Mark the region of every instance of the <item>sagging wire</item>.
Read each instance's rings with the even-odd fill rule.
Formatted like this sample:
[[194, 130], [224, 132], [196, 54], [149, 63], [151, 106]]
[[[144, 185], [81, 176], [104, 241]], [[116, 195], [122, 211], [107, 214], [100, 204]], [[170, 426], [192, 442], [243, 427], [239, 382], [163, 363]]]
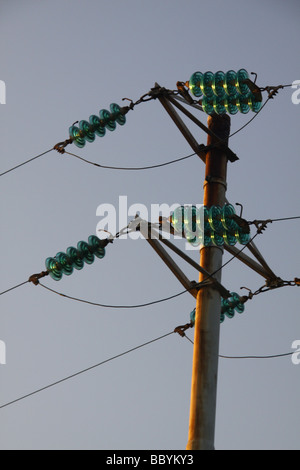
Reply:
[[68, 299], [94, 306], [98, 307], [116, 309], [131, 309], [147, 307], [171, 300], [177, 298], [193, 289], [197, 288], [197, 284], [193, 285], [190, 289], [186, 289], [180, 292], [165, 298], [139, 304], [125, 305], [121, 305], [103, 304], [82, 299], [67, 295], [50, 288], [41, 283], [39, 283], [40, 286], [46, 289], [51, 292]]
[[[39, 285], [52, 292], [63, 297], [80, 302], [96, 306], [107, 308], [139, 308], [148, 306], [171, 300], [180, 296], [192, 289], [199, 288], [202, 283], [194, 283], [190, 289], [186, 289], [178, 293], [162, 299], [135, 305], [114, 305], [102, 304], [81, 299], [58, 292], [40, 283], [40, 279], [48, 275], [48, 271], [41, 271], [43, 272], [31, 275], [28, 280], [23, 282], [0, 293], [2, 295], [26, 284], [27, 283], [32, 282], [35, 286]], [[300, 216], [273, 219], [268, 219], [264, 221], [258, 220], [251, 222], [246, 222], [249, 224], [255, 224], [257, 231], [247, 244], [246, 244], [226, 262], [218, 269], [207, 277], [204, 282], [208, 280], [215, 275], [232, 261], [260, 234], [265, 230], [267, 223], [278, 221], [282, 221], [300, 219]], [[300, 286], [300, 279], [296, 278], [292, 281], [284, 281], [279, 278], [268, 281], [254, 293], [249, 289], [249, 295], [242, 297], [244, 302], [251, 299], [258, 294], [278, 287], [291, 286]], [[105, 230], [100, 230], [108, 234], [107, 241], [111, 243], [122, 236], [136, 230], [139, 223], [139, 219], [134, 219], [125, 227], [113, 236], [111, 233]], [[157, 228], [161, 228], [161, 223], [157, 223]], [[247, 289], [244, 286], [243, 289]]]
[[[294, 352], [290, 352], [288, 353], [277, 354], [271, 355], [254, 355], [236, 356], [232, 356], [219, 354], [218, 356], [219, 358], [230, 359], [268, 359], [284, 357], [290, 356], [294, 354]], [[195, 327], [193, 326], [195, 325], [191, 322], [185, 325], [181, 325], [177, 327], [174, 329], [174, 333], [177, 333], [182, 337], [186, 339], [193, 345], [194, 345], [194, 341], [190, 338], [186, 334], [187, 329]]]
[[182, 157], [166, 162], [158, 164], [146, 166], [138, 167], [123, 167], [104, 165], [93, 162], [86, 159], [76, 154], [69, 152], [65, 151], [65, 154], [75, 157], [79, 159], [84, 162], [102, 169], [118, 170], [125, 171], [140, 171], [153, 169], [160, 168], [166, 166], [186, 160], [192, 157], [197, 155], [195, 152], [186, 156]]
[[[192, 106], [198, 106], [199, 102], [191, 97], [186, 86], [186, 82], [177, 82], [177, 90], [170, 90], [157, 86], [153, 88], [148, 92], [142, 96], [135, 102], [129, 98], [123, 98], [122, 101], [129, 101], [130, 105], [123, 108], [122, 113], [125, 114], [141, 103], [147, 102], [158, 98], [162, 92], [165, 96], [169, 94], [174, 96], [181, 95], [184, 99], [186, 103]], [[189, 156], [161, 164], [144, 167], [135, 167], [131, 168], [121, 167], [106, 166], [91, 162], [75, 154], [70, 153], [65, 150], [66, 147], [73, 142], [74, 138], [70, 137], [64, 141], [56, 143], [53, 148], [47, 150], [24, 162], [1, 173], [0, 172], [0, 177], [28, 163], [29, 163], [54, 150], [62, 154], [67, 153], [88, 163], [98, 167], [105, 168], [123, 170], [132, 170], [130, 171], [156, 168], [180, 161], [195, 155], [195, 153]], [[232, 133], [229, 137], [232, 137], [238, 133], [243, 129], [250, 124], [266, 105], [270, 99], [273, 99], [277, 94], [280, 89], [293, 86], [293, 84], [287, 84], [289, 85], [269, 86], [257, 88], [260, 92], [267, 91], [268, 95], [268, 99], [262, 106], [260, 110], [244, 125], [236, 131]], [[254, 83], [255, 86], [257, 74], [252, 72], [256, 77]]]
[[[61, 296], [68, 299], [94, 306], [98, 307], [118, 309], [130, 309], [147, 307], [153, 305], [165, 302], [176, 298], [192, 290], [201, 288], [205, 282], [213, 277], [221, 270], [237, 257], [247, 246], [250, 243], [255, 239], [258, 234], [257, 232], [244, 246], [225, 263], [219, 268], [209, 275], [200, 283], [193, 282], [193, 285], [189, 288], [170, 296], [156, 300], [139, 304], [121, 305], [103, 304], [82, 299], [64, 294], [57, 291], [48, 287], [41, 283], [39, 285], [51, 292]], [[114, 237], [119, 238], [124, 232], [129, 233], [127, 230], [132, 231], [136, 230], [140, 222], [138, 218], [131, 221], [126, 228], [125, 228]], [[157, 225], [158, 229], [160, 226], [160, 222]]]
[[[218, 356], [219, 358], [236, 360], [247, 359], [272, 359], [291, 356], [295, 353], [293, 352], [289, 352], [287, 353], [268, 355], [252, 355], [236, 356], [232, 356], [219, 354]], [[191, 340], [185, 333], [181, 336], [186, 338], [193, 346], [195, 341]]]

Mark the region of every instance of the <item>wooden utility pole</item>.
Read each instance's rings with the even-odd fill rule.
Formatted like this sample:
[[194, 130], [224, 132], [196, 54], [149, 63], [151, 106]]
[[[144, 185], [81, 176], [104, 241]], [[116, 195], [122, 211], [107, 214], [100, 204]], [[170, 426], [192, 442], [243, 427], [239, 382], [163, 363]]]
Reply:
[[[198, 291], [196, 309], [192, 376], [189, 432], [187, 450], [214, 450], [214, 443], [216, 408], [220, 325], [221, 303], [221, 294], [214, 286], [207, 286]], [[226, 201], [225, 197], [226, 191], [227, 162], [228, 158], [223, 149], [213, 148], [206, 154], [206, 166], [204, 188], [204, 205], [208, 207], [215, 205], [223, 207]], [[206, 271], [213, 274], [217, 271], [214, 276], [220, 283], [223, 252], [223, 248], [214, 245], [200, 248], [200, 265]], [[228, 143], [230, 128], [230, 117], [226, 115], [214, 115], [208, 117], [208, 127], [214, 134], [208, 136], [207, 145], [213, 145], [218, 143], [218, 138]], [[205, 275], [200, 273], [199, 283], [205, 279]]]

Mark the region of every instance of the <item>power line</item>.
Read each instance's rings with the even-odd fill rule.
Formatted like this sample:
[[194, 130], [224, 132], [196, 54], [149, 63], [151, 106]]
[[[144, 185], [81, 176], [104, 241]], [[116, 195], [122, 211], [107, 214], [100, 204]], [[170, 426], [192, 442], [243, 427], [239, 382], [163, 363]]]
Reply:
[[193, 153], [183, 157], [173, 160], [159, 164], [152, 165], [148, 166], [136, 167], [122, 167], [103, 165], [93, 162], [83, 158], [76, 154], [69, 152], [65, 151], [64, 153], [77, 158], [87, 163], [100, 168], [107, 169], [115, 170], [130, 171], [137, 171], [148, 170], [162, 167], [176, 163], [190, 158], [196, 155], [196, 153]]
[[287, 353], [272, 355], [265, 355], [259, 356], [255, 355], [251, 356], [229, 356], [219, 355], [220, 358], [231, 359], [268, 359], [284, 357], [290, 356], [294, 354], [294, 352], [291, 352]]
[[[287, 353], [271, 355], [256, 355], [236, 356], [232, 356], [218, 354], [220, 358], [229, 359], [268, 359], [284, 357], [290, 356], [294, 354], [294, 352], [291, 352]], [[184, 336], [191, 344], [195, 344], [194, 343], [185, 333]]]
[[34, 391], [20, 397], [4, 404], [0, 406], [0, 409], [2, 409], [18, 402], [36, 394], [46, 390], [59, 384], [78, 376], [87, 372], [91, 370], [99, 367], [113, 360], [121, 357], [141, 348], [145, 346], [158, 341], [167, 337], [174, 333], [174, 331], [172, 331], [142, 344], [132, 348], [126, 351], [109, 358], [101, 362], [79, 371], [64, 378], [56, 381], [43, 387], [39, 388]]
[[20, 164], [2, 173], [0, 173], [0, 177], [22, 166], [27, 164], [28, 163], [32, 162], [33, 160], [37, 159], [46, 154], [52, 151], [54, 149], [52, 148], [48, 150]]
[[[117, 170], [132, 171], [147, 170], [161, 167], [182, 161], [196, 155], [196, 153], [167, 162], [161, 164], [153, 165], [142, 167], [118, 167], [101, 165], [87, 160], [75, 154], [68, 152], [64, 150], [63, 152], [82, 160], [87, 163], [101, 168]], [[0, 173], [0, 177], [10, 172], [15, 170], [20, 167], [29, 163], [54, 150], [54, 148], [52, 148], [40, 154], [39, 154], [32, 158], [2, 173]], [[239, 129], [231, 134], [229, 137], [232, 137], [238, 133], [251, 123], [257, 116], [262, 110], [273, 96], [269, 96], [258, 112], [244, 125]], [[148, 99], [143, 99], [143, 97], [134, 104], [137, 104], [142, 101], [148, 101], [153, 99], [153, 96]], [[286, 85], [281, 85], [280, 88], [292, 87], [294, 84], [288, 84]], [[147, 94], [143, 96], [148, 96]]]
[[[190, 289], [186, 289], [178, 293], [165, 298], [145, 303], [134, 305], [119, 305], [103, 304], [85, 300], [81, 299], [61, 293], [55, 290], [50, 288], [39, 282], [38, 281], [38, 285], [40, 285], [44, 288], [56, 294], [69, 299], [72, 300], [92, 305], [106, 308], [125, 309], [139, 308], [148, 306], [167, 301], [180, 296], [192, 289], [197, 288], [197, 284]], [[259, 233], [258, 231], [250, 240], [247, 244], [246, 244], [226, 262], [217, 270], [209, 275], [205, 280], [206, 281], [212, 277], [232, 261], [246, 248], [248, 244], [252, 242]], [[289, 220], [300, 219], [300, 216], [294, 216], [296, 217], [291, 217], [276, 219], [269, 219], [268, 222], [279, 221], [284, 221]], [[25, 284], [31, 281], [28, 280], [23, 282], [0, 293], [0, 296]]]
[[298, 219], [300, 219], [300, 216], [295, 216], [293, 217], [288, 217], [275, 219], [271, 219], [272, 222], [283, 221]]
[[268, 98], [264, 104], [262, 106], [259, 111], [255, 114], [254, 115], [248, 122], [236, 131], [232, 133], [229, 137], [230, 138], [232, 137], [241, 131], [251, 123], [258, 115], [266, 105], [269, 102], [270, 98]]
[[[88, 164], [101, 168], [106, 169], [116, 170], [129, 171], [138, 171], [154, 169], [162, 167], [176, 163], [190, 158], [196, 155], [195, 152], [189, 155], [176, 159], [161, 164], [149, 165], [151, 166], [133, 167], [123, 167], [103, 165], [90, 161], [76, 154], [69, 152], [65, 150], [64, 153], [77, 158]], [[253, 121], [266, 105], [270, 99], [269, 97], [259, 111], [244, 125], [228, 137], [232, 137], [241, 131]], [[202, 150], [205, 151], [205, 146]]]
[[0, 295], [2, 295], [8, 292], [24, 285], [30, 281], [27, 281], [29, 280], [25, 281], [24, 282], [19, 284], [4, 291], [0, 293]]
[[[196, 284], [191, 287], [180, 292], [176, 294], [158, 300], [152, 301], [146, 303], [131, 305], [119, 305], [103, 304], [81, 299], [61, 293], [55, 290], [50, 288], [39, 282], [36, 284], [39, 285], [51, 292], [66, 298], [72, 300], [87, 304], [101, 307], [106, 308], [123, 309], [127, 309], [140, 308], [160, 303], [171, 300], [180, 296], [189, 291], [199, 287], [201, 283]], [[217, 270], [206, 277], [206, 278], [203, 282], [207, 281], [216, 274], [237, 257], [258, 234], [257, 232], [247, 244], [242, 247], [242, 248]], [[4, 294], [25, 284], [29, 282], [28, 280], [5, 291], [3, 291], [0, 295]]]
[[[21, 401], [32, 396], [69, 380], [101, 366], [116, 359], [126, 355], [141, 348], [165, 338], [175, 333], [175, 330], [170, 332], [149, 341], [118, 354], [98, 363], [86, 368], [79, 371], [47, 385], [39, 388], [16, 399], [10, 401], [0, 406], [0, 410]], [[288, 353], [280, 354], [273, 355], [257, 356], [231, 356], [219, 355], [220, 358], [231, 359], [267, 359], [284, 357], [289, 356], [293, 354], [293, 352]], [[192, 344], [194, 344], [190, 338], [184, 334], [184, 337]]]
[[61, 293], [55, 290], [48, 287], [41, 283], [39, 283], [39, 285], [55, 294], [59, 295], [68, 299], [96, 306], [105, 308], [120, 309], [127, 309], [140, 308], [153, 305], [167, 301], [178, 297], [182, 295], [192, 289], [195, 289], [195, 284], [192, 288], [183, 290], [179, 293], [172, 295], [168, 297], [153, 301], [147, 303], [130, 305], [119, 305], [103, 304], [85, 300], [81, 299]]
[[[105, 308], [122, 309], [127, 309], [140, 308], [164, 302], [178, 297], [191, 290], [201, 286], [202, 283], [195, 284], [190, 288], [168, 297], [146, 303], [141, 304], [129, 305], [117, 305], [103, 304], [85, 300], [81, 299], [61, 293], [55, 290], [50, 288], [39, 282], [38, 284], [51, 292], [66, 298], [72, 300], [96, 306]], [[232, 261], [246, 248], [249, 243], [251, 243], [258, 234], [257, 232], [247, 244], [242, 247], [242, 248], [217, 270], [206, 277], [203, 282], [208, 280], [215, 275], [227, 265]]]
[[[162, 167], [176, 163], [190, 158], [196, 155], [196, 152], [189, 155], [160, 164], [151, 165], [142, 167], [119, 167], [115, 166], [101, 165], [83, 158], [76, 154], [64, 150], [63, 154], [64, 153], [77, 158], [85, 162], [94, 166], [106, 169], [128, 171], [137, 171], [148, 170]], [[40, 154], [2, 173], [0, 173], [0, 177], [10, 172], [15, 170], [20, 167], [29, 163], [54, 150], [54, 147]], [[253, 121], [266, 105], [271, 98], [269, 97], [258, 112], [244, 125], [239, 129], [230, 135], [232, 137], [241, 131]], [[285, 85], [281, 88], [293, 86], [291, 85]]]

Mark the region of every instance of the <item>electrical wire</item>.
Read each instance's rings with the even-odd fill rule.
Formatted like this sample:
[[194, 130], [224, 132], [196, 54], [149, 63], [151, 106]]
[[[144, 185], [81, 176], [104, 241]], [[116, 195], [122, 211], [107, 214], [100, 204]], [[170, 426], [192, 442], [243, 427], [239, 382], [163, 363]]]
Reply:
[[[160, 164], [142, 167], [118, 167], [102, 165], [92, 162], [81, 157], [75, 154], [70, 152], [65, 151], [63, 152], [82, 160], [89, 164], [102, 168], [108, 169], [128, 171], [132, 171], [147, 170], [161, 167], [179, 162], [192, 157], [196, 155], [196, 153], [191, 154], [185, 157], [183, 157], [167, 162]], [[40, 154], [39, 154], [32, 158], [2, 173], [0, 173], [0, 177], [10, 172], [15, 170], [20, 167], [29, 163], [54, 150], [54, 148], [52, 148]], [[232, 133], [229, 137], [229, 139], [241, 131], [253, 121], [266, 105], [272, 97], [269, 97], [257, 113], [244, 125], [236, 131]], [[287, 85], [283, 85], [279, 88], [293, 87], [293, 84], [289, 84]], [[153, 100], [153, 97], [149, 98]], [[143, 101], [149, 101], [148, 100]]]
[[295, 216], [293, 217], [288, 217], [275, 219], [271, 219], [271, 222], [284, 221], [291, 220], [300, 219], [300, 216]]
[[178, 293], [165, 298], [153, 301], [147, 303], [130, 305], [117, 305], [103, 304], [89, 301], [64, 294], [57, 291], [48, 287], [41, 283], [39, 285], [51, 292], [66, 298], [72, 300], [99, 307], [117, 309], [129, 309], [140, 308], [149, 306], [164, 302], [176, 298], [197, 287], [197, 284], [188, 289], [186, 289]]
[[98, 363], [79, 371], [64, 378], [51, 383], [43, 387], [41, 387], [29, 393], [11, 401], [4, 404], [0, 406], [0, 409], [2, 409], [16, 403], [21, 401], [29, 397], [39, 393], [73, 378], [99, 367], [111, 361], [126, 355], [141, 348], [158, 341], [163, 339], [175, 333], [172, 331], [142, 344], [132, 348]]
[[[220, 358], [229, 359], [268, 359], [284, 357], [290, 356], [294, 354], [294, 352], [291, 352], [287, 353], [272, 355], [256, 355], [236, 356], [232, 356], [218, 354]], [[195, 344], [194, 343], [185, 333], [184, 336], [191, 344]]]
[[36, 159], [40, 158], [42, 156], [47, 154], [53, 150], [53, 148], [52, 148], [48, 150], [20, 164], [2, 173], [0, 173], [0, 177], [10, 172], [15, 170], [20, 167], [29, 163]]
[[231, 138], [237, 134], [250, 124], [259, 114], [263, 109], [269, 101], [271, 99], [269, 98], [268, 98], [257, 113], [255, 113], [253, 117], [244, 125], [236, 131], [232, 133], [229, 137], [230, 138]]
[[265, 355], [259, 356], [255, 355], [251, 356], [229, 356], [219, 355], [220, 358], [231, 359], [268, 359], [284, 357], [290, 356], [294, 354], [294, 352], [291, 352], [287, 353], [272, 355]]
[[236, 253], [226, 262], [216, 271], [214, 272], [216, 273], [211, 274], [211, 276], [215, 275], [218, 271], [222, 269], [232, 261], [243, 252], [246, 247], [254, 240], [259, 233], [260, 232], [256, 232], [256, 234], [251, 238], [247, 244], [246, 244]]
[[27, 281], [29, 280], [25, 281], [19, 284], [4, 291], [0, 293], [0, 295], [2, 295], [8, 292], [24, 285], [30, 281]]
[[76, 154], [66, 151], [64, 153], [77, 158], [87, 163], [100, 168], [107, 169], [115, 170], [130, 171], [138, 171], [154, 169], [162, 167], [176, 163], [190, 158], [196, 155], [196, 153], [195, 152], [186, 156], [173, 160], [159, 164], [152, 165], [148, 166], [138, 167], [122, 167], [103, 165], [93, 162], [83, 158]]
[[[60, 296], [64, 297], [68, 299], [87, 304], [101, 307], [105, 308], [124, 309], [129, 309], [146, 307], [167, 301], [171, 300], [180, 296], [189, 291], [199, 287], [201, 283], [200, 284], [196, 284], [191, 287], [171, 296], [157, 300], [145, 303], [140, 304], [128, 305], [119, 305], [103, 304], [82, 299], [59, 292], [39, 282], [38, 284], [47, 290]], [[249, 242], [245, 245], [218, 269], [206, 277], [203, 282], [208, 280], [215, 275], [226, 266], [231, 262], [255, 239], [259, 232], [255, 232], [257, 233], [251, 238]], [[25, 284], [29, 282], [29, 280], [23, 282], [0, 293], [2, 295]], [[290, 217], [278, 219], [274, 219], [271, 221], [282, 221], [289, 220], [300, 219], [300, 215], [295, 217]]]
[[[196, 284], [191, 287], [171, 296], [161, 299], [141, 304], [133, 305], [117, 305], [103, 304], [85, 300], [81, 299], [61, 293], [57, 291], [46, 286], [40, 282], [38, 282], [38, 286], [39, 285], [51, 292], [66, 298], [72, 300], [88, 304], [105, 308], [126, 309], [139, 308], [149, 306], [170, 300], [178, 297], [189, 291], [194, 289], [202, 283]], [[246, 247], [248, 245], [244, 245], [243, 248], [230, 258], [226, 263], [213, 273], [208, 276], [204, 281], [208, 280], [240, 254]], [[23, 282], [0, 293], [2, 295], [25, 284], [29, 282], [29, 280]], [[256, 237], [258, 233], [256, 233], [252, 239], [247, 243], [249, 243]]]
[[[103, 165], [90, 161], [74, 153], [65, 150], [64, 153], [77, 158], [84, 162], [97, 167], [105, 169], [117, 170], [126, 171], [140, 171], [154, 169], [159, 168], [176, 163], [183, 161], [197, 155], [195, 152], [189, 155], [160, 164], [150, 165], [151, 166], [133, 167], [122, 167]], [[236, 131], [232, 133], [229, 137], [229, 139], [241, 131], [253, 121], [266, 105], [270, 99], [269, 97], [258, 112], [244, 125]]]
[[51, 292], [71, 300], [84, 303], [95, 306], [100, 307], [106, 308], [121, 309], [127, 309], [140, 308], [149, 306], [171, 300], [180, 296], [200, 286], [204, 282], [208, 280], [214, 276], [227, 265], [232, 261], [246, 248], [249, 243], [251, 243], [258, 234], [257, 232], [246, 245], [245, 245], [225, 263], [219, 268], [215, 271], [207, 276], [202, 282], [194, 285], [190, 288], [184, 290], [178, 293], [168, 297], [142, 304], [128, 305], [117, 305], [103, 304], [89, 301], [64, 294], [50, 288], [39, 282], [38, 286], [39, 285]]
[[[194, 284], [193, 286], [178, 293], [161, 299], [145, 303], [132, 305], [119, 305], [103, 304], [90, 301], [67, 295], [50, 288], [38, 281], [38, 284], [47, 290], [60, 296], [64, 297], [68, 299], [87, 304], [105, 308], [122, 309], [129, 309], [146, 307], [174, 299], [196, 288], [201, 286], [202, 283]], [[202, 282], [204, 282], [208, 280], [216, 274], [232, 261], [246, 248], [249, 243], [251, 243], [258, 234], [258, 231], [246, 245], [245, 245], [234, 255], [230, 259], [214, 272], [208, 275]], [[25, 284], [29, 282], [29, 279], [20, 284], [6, 290], [0, 293], [0, 295], [4, 294]]]
[[[175, 331], [170, 332], [156, 338], [134, 347], [121, 353], [111, 357], [105, 360], [74, 373], [47, 385], [39, 388], [27, 394], [21, 396], [2, 405], [0, 405], [0, 409], [3, 409], [14, 404], [39, 393], [69, 380], [90, 371], [116, 359], [126, 355], [132, 352], [142, 348], [148, 345], [163, 339], [175, 333]], [[280, 354], [273, 355], [259, 356], [231, 356], [219, 355], [220, 358], [231, 359], [267, 359], [284, 357], [289, 356], [293, 354], [293, 352], [288, 353]], [[195, 343], [184, 333], [184, 336], [191, 344]]]

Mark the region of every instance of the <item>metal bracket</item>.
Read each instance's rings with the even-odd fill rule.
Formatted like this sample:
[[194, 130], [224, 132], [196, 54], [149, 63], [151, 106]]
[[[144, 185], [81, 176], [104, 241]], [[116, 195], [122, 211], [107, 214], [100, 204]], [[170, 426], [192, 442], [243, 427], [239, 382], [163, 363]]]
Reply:
[[[138, 217], [135, 220], [135, 229], [140, 231], [146, 240], [156, 252], [185, 288], [196, 298], [199, 289], [203, 287], [210, 286], [218, 290], [223, 298], [230, 298], [230, 292], [209, 273], [183, 252], [170, 242], [170, 241], [163, 237], [162, 233], [158, 232], [154, 227], [154, 225]], [[198, 271], [208, 277], [202, 283], [197, 283], [194, 281], [190, 281], [164, 248], [161, 246], [161, 242], [165, 245]]]

